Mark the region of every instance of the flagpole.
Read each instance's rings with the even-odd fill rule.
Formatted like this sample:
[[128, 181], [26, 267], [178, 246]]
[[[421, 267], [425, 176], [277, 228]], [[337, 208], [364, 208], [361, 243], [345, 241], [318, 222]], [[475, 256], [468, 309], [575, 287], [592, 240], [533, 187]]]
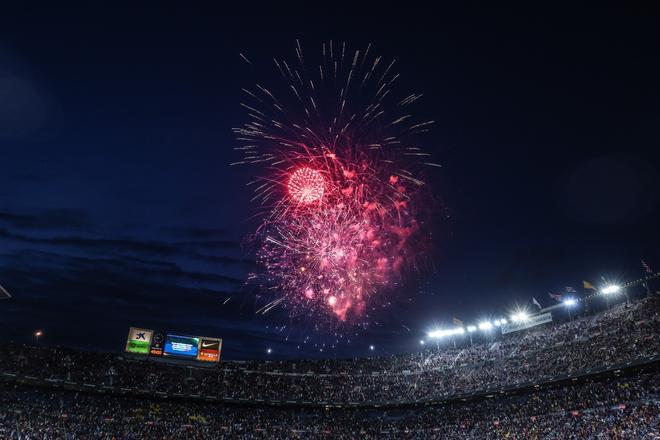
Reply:
[[652, 295], [648, 284], [648, 279], [649, 281], [650, 276], [653, 272], [649, 265], [642, 259], [640, 259], [644, 273], [644, 283], [643, 283], [646, 289], [647, 294], [647, 298], [651, 298]]
[[590, 295], [588, 295], [587, 290], [587, 289], [584, 284], [584, 280], [583, 283], [583, 294], [584, 308], [584, 312], [585, 314], [589, 314], [590, 310], [590, 300], [589, 302]]

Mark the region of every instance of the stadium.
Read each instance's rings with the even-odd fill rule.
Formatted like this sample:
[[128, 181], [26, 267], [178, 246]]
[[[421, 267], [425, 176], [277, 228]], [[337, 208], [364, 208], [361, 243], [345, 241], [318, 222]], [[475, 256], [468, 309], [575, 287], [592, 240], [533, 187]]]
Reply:
[[606, 310], [564, 322], [543, 324], [456, 347], [446, 347], [390, 357], [337, 360], [255, 361], [226, 361], [212, 366], [163, 362], [159, 359], [20, 345], [4, 345], [1, 351], [2, 407], [0, 434], [5, 438], [475, 438], [655, 438], [660, 430], [660, 295], [620, 302]]
[[224, 4], [110, 4], [14, 4], [0, 12], [0, 440], [431, 439], [660, 440], [660, 112], [660, 15], [635, 5], [512, 9], [457, 4], [365, 8], [308, 2], [305, 9], [274, 3], [265, 8], [251, 4], [243, 14]]

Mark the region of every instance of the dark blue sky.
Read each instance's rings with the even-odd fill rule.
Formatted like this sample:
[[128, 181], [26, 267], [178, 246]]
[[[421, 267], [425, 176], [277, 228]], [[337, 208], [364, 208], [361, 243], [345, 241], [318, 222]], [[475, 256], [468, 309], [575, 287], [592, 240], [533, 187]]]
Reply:
[[[550, 305], [547, 292], [605, 277], [636, 277], [641, 273], [640, 258], [660, 267], [659, 94], [658, 16], [635, 10], [572, 11], [554, 16], [544, 12], [450, 11], [436, 16], [416, 12], [413, 16], [229, 16], [221, 9], [87, 9], [8, 10], [0, 20], [0, 281], [15, 297], [0, 304], [0, 339], [27, 340], [34, 328], [45, 328], [48, 343], [121, 350], [129, 324], [224, 338], [225, 357], [263, 357], [268, 346], [275, 357], [368, 355], [370, 343], [381, 353], [414, 350], [425, 331], [456, 316], [468, 321], [502, 313], [535, 297]], [[244, 122], [239, 89], [246, 85], [240, 51], [257, 60], [293, 55], [296, 37], [308, 52], [330, 39], [362, 47], [371, 41], [375, 52], [398, 59], [402, 82], [425, 95], [420, 111], [437, 122], [426, 147], [443, 166], [431, 180], [438, 204], [434, 222], [433, 270], [413, 275], [410, 289], [395, 296], [394, 306], [375, 314], [372, 328], [334, 350], [318, 350], [335, 337], [317, 334], [301, 345], [311, 323], [289, 323], [280, 315], [255, 316], [255, 298], [242, 287], [251, 260], [241, 248], [241, 240], [254, 227], [248, 189], [249, 171], [227, 165], [237, 159], [231, 128]]]

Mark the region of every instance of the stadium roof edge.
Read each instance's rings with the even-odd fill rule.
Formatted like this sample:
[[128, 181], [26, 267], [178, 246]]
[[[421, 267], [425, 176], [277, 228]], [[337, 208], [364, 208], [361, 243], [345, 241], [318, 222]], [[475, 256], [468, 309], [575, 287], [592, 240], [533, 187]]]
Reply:
[[11, 296], [7, 290], [1, 285], [0, 286], [0, 299], [10, 299], [11, 297]]

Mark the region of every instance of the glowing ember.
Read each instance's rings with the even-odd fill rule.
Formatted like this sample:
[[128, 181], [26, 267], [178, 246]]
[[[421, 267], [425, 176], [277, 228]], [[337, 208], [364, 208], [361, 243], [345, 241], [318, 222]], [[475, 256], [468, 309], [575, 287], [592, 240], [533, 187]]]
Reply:
[[294, 172], [291, 175], [288, 182], [288, 188], [290, 196], [297, 202], [307, 204], [320, 200], [323, 196], [324, 192], [324, 179], [322, 175], [319, 171], [306, 167], [298, 169]]

